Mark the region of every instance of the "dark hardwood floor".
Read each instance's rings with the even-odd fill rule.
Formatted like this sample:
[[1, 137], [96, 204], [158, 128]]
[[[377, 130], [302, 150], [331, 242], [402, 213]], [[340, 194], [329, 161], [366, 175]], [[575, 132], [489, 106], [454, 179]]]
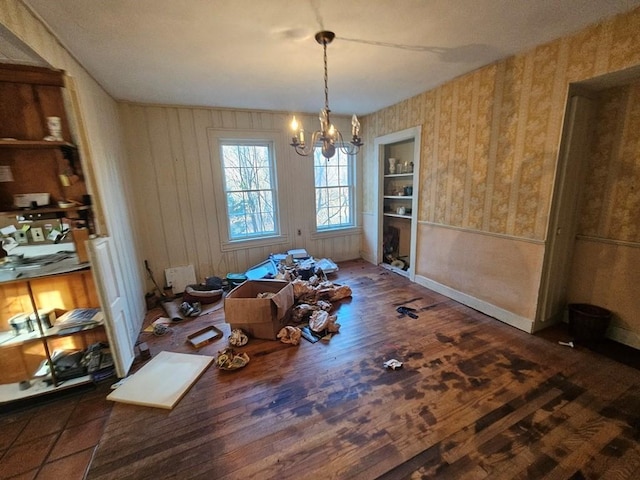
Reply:
[[[334, 281], [351, 286], [354, 297], [339, 304], [337, 311], [341, 332], [329, 341], [291, 346], [271, 341], [253, 340], [244, 349], [252, 359], [246, 368], [231, 373], [210, 367], [172, 411], [115, 403], [87, 474], [89, 480], [122, 479], [303, 479], [346, 478], [369, 479], [439, 478], [452, 479], [627, 479], [640, 478], [640, 372], [583, 348], [569, 349], [545, 338], [529, 335], [417, 285], [395, 274], [362, 261], [342, 263]], [[212, 323], [229, 334], [222, 311], [175, 325], [166, 336], [142, 335], [154, 355], [162, 350], [193, 352], [185, 342], [188, 334]], [[224, 338], [194, 353], [214, 356], [227, 344]], [[398, 315], [395, 307], [406, 304], [417, 309], [418, 319]], [[402, 370], [384, 369], [383, 362], [393, 357], [405, 363]]]

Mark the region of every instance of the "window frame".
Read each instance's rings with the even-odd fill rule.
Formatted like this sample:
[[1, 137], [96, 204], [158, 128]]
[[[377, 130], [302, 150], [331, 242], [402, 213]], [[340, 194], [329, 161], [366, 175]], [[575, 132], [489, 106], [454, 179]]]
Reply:
[[[278, 166], [278, 159], [283, 159], [282, 144], [283, 140], [281, 132], [268, 130], [238, 130], [209, 128], [208, 132], [209, 148], [214, 184], [215, 209], [217, 214], [218, 224], [218, 233], [221, 251], [225, 252], [234, 250], [284, 244], [288, 243], [288, 219], [288, 208], [279, 187], [282, 183], [282, 175]], [[222, 144], [231, 145], [235, 144], [241, 145], [264, 144], [269, 146], [274, 212], [274, 223], [275, 233], [237, 238], [231, 237], [224, 165], [222, 154]]]
[[[359, 229], [356, 213], [357, 211], [357, 190], [358, 186], [357, 177], [357, 155], [353, 155], [345, 154], [336, 148], [336, 154], [332, 158], [328, 160], [321, 155], [319, 147], [314, 150], [313, 167], [313, 191], [314, 221], [314, 237], [327, 237], [346, 234], [350, 231]], [[331, 166], [331, 161], [335, 162], [338, 155], [341, 155], [347, 159], [349, 198], [349, 214], [351, 221], [349, 224], [342, 224], [334, 226], [319, 227], [317, 218], [318, 214], [317, 195], [318, 189], [337, 188], [335, 187], [322, 186], [318, 187], [316, 183], [316, 160], [325, 162], [325, 167]]]

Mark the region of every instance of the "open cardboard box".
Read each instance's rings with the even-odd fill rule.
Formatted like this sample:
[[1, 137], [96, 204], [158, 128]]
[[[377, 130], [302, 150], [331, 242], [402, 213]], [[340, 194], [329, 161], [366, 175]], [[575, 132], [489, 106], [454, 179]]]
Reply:
[[[276, 340], [278, 333], [283, 326], [287, 324], [290, 313], [294, 303], [293, 287], [288, 281], [274, 280], [247, 280], [235, 288], [226, 296], [224, 303], [225, 321], [230, 325], [231, 329], [240, 328], [251, 337]], [[256, 298], [259, 293], [276, 293], [272, 298]]]

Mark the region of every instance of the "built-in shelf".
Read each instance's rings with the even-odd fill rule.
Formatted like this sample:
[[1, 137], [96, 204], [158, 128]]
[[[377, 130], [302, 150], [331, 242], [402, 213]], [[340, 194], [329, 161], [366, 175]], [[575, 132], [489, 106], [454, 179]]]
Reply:
[[408, 214], [403, 215], [395, 213], [384, 213], [384, 216], [389, 217], [402, 218], [411, 220], [412, 218], [412, 216], [410, 214], [406, 215]]
[[384, 195], [384, 198], [387, 199], [409, 200], [412, 200], [413, 197], [411, 196], [399, 195]]
[[413, 176], [413, 172], [409, 172], [407, 173], [403, 173], [389, 174], [385, 174], [384, 177], [387, 178], [392, 178], [407, 177], [411, 177]]
[[54, 148], [67, 147], [76, 148], [73, 144], [63, 141], [47, 141], [43, 140], [39, 141], [33, 140], [0, 140], [0, 148], [7, 148], [30, 149], [45, 149]]

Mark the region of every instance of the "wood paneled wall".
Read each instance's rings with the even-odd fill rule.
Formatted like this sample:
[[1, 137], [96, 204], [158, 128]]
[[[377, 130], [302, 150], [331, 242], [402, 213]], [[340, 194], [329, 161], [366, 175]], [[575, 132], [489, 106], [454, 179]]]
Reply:
[[[269, 254], [281, 252], [294, 248], [304, 248], [316, 258], [327, 257], [337, 261], [359, 257], [360, 229], [330, 234], [315, 234], [315, 206], [312, 157], [301, 157], [288, 145], [290, 114], [275, 112], [128, 104], [122, 103], [119, 109], [126, 134], [130, 163], [130, 181], [135, 185], [134, 202], [140, 229], [144, 233], [141, 239], [144, 258], [148, 260], [158, 281], [164, 280], [163, 272], [165, 268], [191, 264], [195, 266], [197, 280], [201, 281], [207, 276], [215, 275], [223, 277], [230, 272], [242, 272], [268, 258]], [[282, 238], [237, 247], [228, 245], [219, 227], [227, 221], [223, 209], [216, 205], [216, 190], [222, 187], [212, 150], [217, 148], [213, 132], [227, 132], [232, 137], [244, 132], [266, 132], [277, 137], [276, 165]], [[307, 130], [315, 127], [317, 120], [314, 115], [296, 115]], [[349, 118], [334, 118], [339, 129], [350, 131]]]

